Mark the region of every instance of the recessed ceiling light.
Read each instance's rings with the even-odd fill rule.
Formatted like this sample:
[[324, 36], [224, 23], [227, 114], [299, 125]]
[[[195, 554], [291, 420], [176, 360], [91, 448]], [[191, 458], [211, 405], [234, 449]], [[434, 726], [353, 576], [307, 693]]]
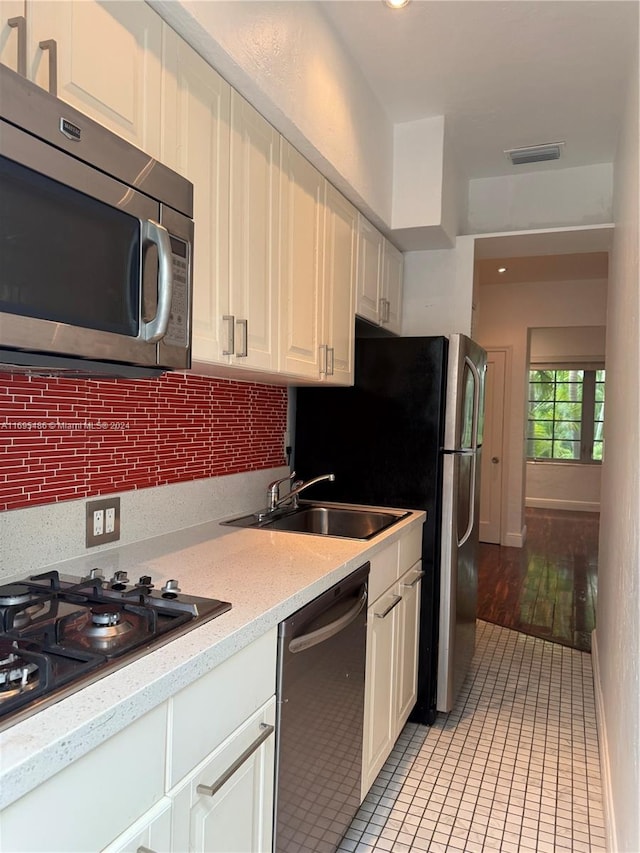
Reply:
[[383, 0], [383, 3], [390, 8], [395, 9], [404, 8], [411, 0]]
[[502, 274], [506, 272], [507, 270], [507, 268], [503, 266], [498, 268], [498, 273]]
[[560, 142], [548, 143], [525, 147], [505, 150], [504, 153], [510, 160], [513, 165], [521, 165], [525, 164], [559, 159], [565, 142], [560, 140]]

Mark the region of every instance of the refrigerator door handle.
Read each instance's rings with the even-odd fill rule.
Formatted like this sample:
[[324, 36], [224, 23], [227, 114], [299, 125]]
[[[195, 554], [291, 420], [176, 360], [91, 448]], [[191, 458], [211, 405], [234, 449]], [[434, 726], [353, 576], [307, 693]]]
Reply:
[[476, 480], [477, 456], [475, 453], [472, 462], [470, 485], [469, 504], [469, 514], [467, 527], [462, 537], [458, 542], [458, 547], [461, 547], [469, 538], [473, 532], [475, 520], [475, 503], [474, 498], [476, 486]]
[[469, 368], [473, 376], [474, 382], [473, 424], [472, 427], [472, 448], [475, 450], [478, 446], [478, 432], [480, 409], [480, 396], [481, 384], [479, 372], [473, 361], [467, 356], [465, 356], [465, 361]]

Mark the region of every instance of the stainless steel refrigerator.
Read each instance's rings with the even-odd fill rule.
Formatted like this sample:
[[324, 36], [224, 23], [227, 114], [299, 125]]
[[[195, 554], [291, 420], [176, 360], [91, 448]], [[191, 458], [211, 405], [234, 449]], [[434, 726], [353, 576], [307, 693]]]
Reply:
[[424, 509], [428, 516], [423, 531], [422, 565], [426, 573], [422, 587], [418, 687], [418, 699], [410, 719], [432, 725], [438, 711], [450, 711], [468, 670], [475, 644], [480, 458], [482, 442], [486, 353], [463, 334], [448, 337], [398, 338], [357, 338], [354, 387], [347, 388], [297, 388], [295, 394], [294, 468], [303, 480], [328, 471], [336, 474], [334, 483], [321, 483], [307, 492], [307, 498]]

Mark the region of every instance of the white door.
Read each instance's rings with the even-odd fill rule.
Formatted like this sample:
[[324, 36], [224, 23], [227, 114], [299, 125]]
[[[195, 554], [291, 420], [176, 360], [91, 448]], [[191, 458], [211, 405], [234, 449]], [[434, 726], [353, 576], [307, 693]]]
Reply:
[[145, 3], [84, 1], [80, 2], [41, 0], [34, 2], [26, 2], [28, 43], [27, 76], [39, 85], [50, 91], [53, 78], [57, 75], [57, 94], [60, 98], [156, 158], [160, 156], [162, 19]]
[[485, 417], [481, 472], [479, 536], [480, 541], [500, 545], [501, 539], [503, 460], [503, 444], [506, 354], [506, 350], [487, 350], [487, 366], [485, 386]]

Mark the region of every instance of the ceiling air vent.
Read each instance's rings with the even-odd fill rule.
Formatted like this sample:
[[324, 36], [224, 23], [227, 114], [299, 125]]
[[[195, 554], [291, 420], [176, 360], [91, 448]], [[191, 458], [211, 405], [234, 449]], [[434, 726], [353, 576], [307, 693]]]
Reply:
[[505, 150], [505, 153], [508, 157], [513, 165], [519, 165], [559, 159], [561, 154], [562, 147], [566, 144], [563, 140], [562, 142], [546, 143], [533, 146]]

